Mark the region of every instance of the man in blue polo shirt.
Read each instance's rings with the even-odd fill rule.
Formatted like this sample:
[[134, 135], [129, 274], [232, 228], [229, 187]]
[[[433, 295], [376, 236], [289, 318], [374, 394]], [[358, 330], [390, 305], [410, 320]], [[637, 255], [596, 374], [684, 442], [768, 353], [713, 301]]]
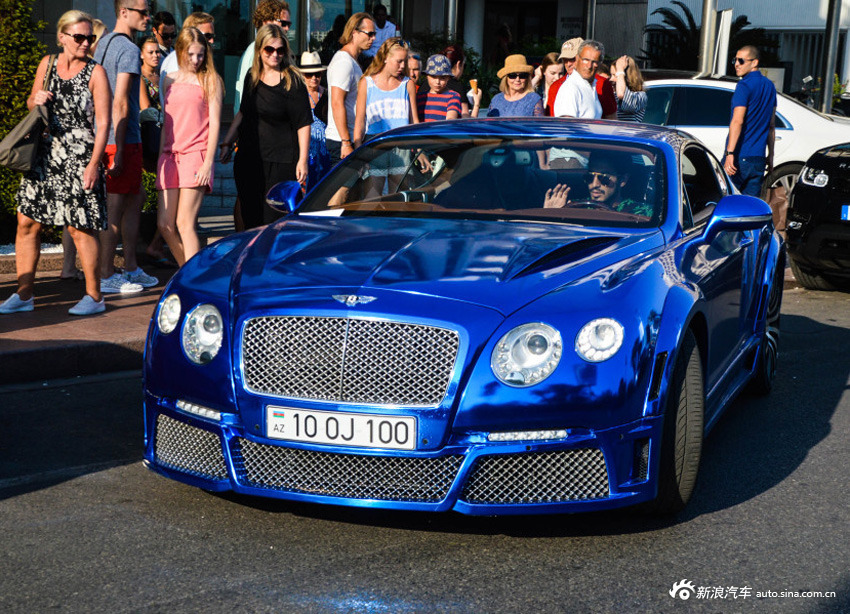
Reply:
[[724, 168], [742, 194], [760, 196], [765, 170], [772, 171], [775, 130], [775, 112], [777, 101], [775, 86], [758, 70], [759, 52], [756, 47], [747, 45], [741, 48], [736, 54], [734, 65], [736, 73], [740, 78], [732, 98], [732, 114], [724, 159]]

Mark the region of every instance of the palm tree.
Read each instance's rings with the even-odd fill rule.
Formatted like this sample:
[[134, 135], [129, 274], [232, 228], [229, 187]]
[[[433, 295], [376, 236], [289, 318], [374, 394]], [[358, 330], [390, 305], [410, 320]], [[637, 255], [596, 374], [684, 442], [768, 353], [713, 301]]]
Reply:
[[[661, 15], [662, 24], [650, 24], [644, 29], [648, 36], [649, 49], [644, 49], [642, 59], [646, 61], [650, 67], [689, 70], [697, 70], [700, 47], [700, 30], [690, 9], [681, 0], [672, 0], [671, 4], [681, 8], [682, 16], [673, 7], [660, 7], [651, 13]], [[731, 62], [736, 51], [745, 45], [754, 45], [761, 50], [761, 65], [769, 65], [778, 63], [778, 41], [770, 37], [763, 28], [746, 28], [751, 25], [746, 15], [741, 15], [734, 20], [731, 26], [728, 62]]]

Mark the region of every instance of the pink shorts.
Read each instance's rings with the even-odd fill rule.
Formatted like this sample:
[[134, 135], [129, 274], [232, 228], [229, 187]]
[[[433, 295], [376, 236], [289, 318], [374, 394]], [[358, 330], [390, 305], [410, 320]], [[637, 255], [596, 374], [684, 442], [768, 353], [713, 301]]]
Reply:
[[[163, 152], [158, 159], [157, 174], [155, 186], [157, 190], [161, 190], [181, 188], [195, 188], [199, 187], [196, 176], [197, 171], [202, 165], [204, 161], [204, 151], [193, 151], [185, 153]], [[209, 184], [205, 186], [208, 193], [212, 191], [213, 174], [212, 169]]]

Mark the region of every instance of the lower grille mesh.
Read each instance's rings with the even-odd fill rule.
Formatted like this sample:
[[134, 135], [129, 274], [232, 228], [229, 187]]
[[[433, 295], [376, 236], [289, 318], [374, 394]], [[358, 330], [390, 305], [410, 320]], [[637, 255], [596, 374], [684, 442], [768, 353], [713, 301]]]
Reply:
[[155, 441], [155, 455], [157, 464], [167, 468], [176, 470], [204, 478], [221, 480], [228, 477], [219, 436], [211, 432], [194, 427], [161, 414], [157, 418]]
[[609, 494], [608, 477], [603, 453], [597, 449], [578, 449], [572, 450], [532, 454], [492, 455], [480, 458], [473, 468], [462, 495], [462, 500], [471, 503], [494, 504], [515, 504], [544, 503], [606, 498]]
[[239, 480], [252, 487], [348, 498], [420, 502], [438, 502], [446, 497], [463, 460], [460, 455], [431, 458], [410, 458], [387, 456], [366, 456], [309, 451], [255, 443], [245, 439], [235, 439], [233, 454]]

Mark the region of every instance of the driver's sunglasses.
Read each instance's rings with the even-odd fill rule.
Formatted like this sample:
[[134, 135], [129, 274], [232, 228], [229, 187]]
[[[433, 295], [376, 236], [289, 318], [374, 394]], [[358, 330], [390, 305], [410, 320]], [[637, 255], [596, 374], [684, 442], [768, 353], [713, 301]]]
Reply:
[[602, 187], [608, 188], [613, 187], [616, 183], [616, 176], [606, 173], [588, 171], [584, 176], [584, 180], [587, 185], [592, 185], [596, 179]]
[[752, 61], [752, 59], [747, 58], [735, 57], [732, 63], [734, 67], [734, 65], [743, 65], [748, 62]]

